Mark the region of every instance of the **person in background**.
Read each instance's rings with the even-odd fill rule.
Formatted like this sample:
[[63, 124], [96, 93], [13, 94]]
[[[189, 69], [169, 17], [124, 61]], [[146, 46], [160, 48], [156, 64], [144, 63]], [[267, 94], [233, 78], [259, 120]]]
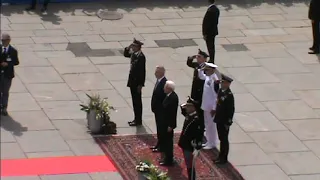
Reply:
[[[187, 66], [188, 66], [194, 69], [193, 79], [191, 91], [191, 98], [198, 102], [199, 107], [198, 105], [197, 109], [198, 113], [198, 117], [203, 123], [203, 127], [204, 129], [203, 111], [200, 106], [202, 102], [203, 88], [204, 84], [204, 80], [200, 79], [198, 75], [198, 69], [200, 69], [204, 67], [208, 57], [209, 57], [207, 53], [204, 52], [199, 49], [198, 52], [198, 54], [193, 56], [189, 56], [187, 59]], [[196, 59], [196, 62], [194, 62], [194, 59]]]
[[[30, 7], [26, 8], [27, 11], [31, 11], [36, 9], [37, 1], [38, 0], [31, 0], [31, 2]], [[43, 5], [41, 9], [41, 13], [42, 11], [43, 13], [47, 11], [48, 5], [50, 1], [51, 0], [43, 0]]]
[[133, 43], [128, 47], [127, 46], [124, 50], [124, 56], [131, 59], [131, 65], [127, 85], [130, 89], [132, 100], [132, 104], [134, 111], [134, 120], [128, 122], [129, 126], [141, 126], [142, 124], [142, 109], [143, 111], [142, 102], [142, 86], [143, 88], [145, 84], [146, 74], [146, 58], [142, 51], [141, 50], [143, 43], [135, 39], [134, 39]]
[[3, 33], [1, 37], [2, 44], [0, 46], [1, 50], [0, 59], [0, 81], [1, 109], [1, 115], [6, 116], [8, 115], [7, 109], [9, 97], [9, 93], [12, 82], [12, 80], [15, 76], [14, 71], [14, 66], [20, 65], [19, 64], [18, 51], [12, 46], [10, 45], [11, 39], [10, 35], [6, 33]]
[[318, 0], [311, 0], [309, 8], [309, 12], [308, 16], [312, 23], [313, 39], [313, 45], [310, 49], [309, 55], [310, 54], [319, 54], [320, 52], [320, 1]]
[[229, 144], [229, 139], [228, 141], [230, 126], [232, 125], [233, 121], [234, 112], [235, 112], [234, 98], [233, 94], [230, 89], [231, 82], [234, 80], [223, 74], [222, 74], [221, 88], [218, 93], [218, 98], [216, 110], [216, 114], [214, 120], [217, 126], [218, 134], [220, 142], [220, 151], [219, 156], [215, 163], [220, 164], [224, 164], [228, 162]]
[[163, 132], [161, 132], [163, 135], [163, 140], [160, 145], [161, 149], [161, 150], [164, 154], [164, 159], [161, 160], [160, 163], [161, 166], [171, 166], [174, 164], [173, 153], [173, 148], [174, 129], [176, 128], [177, 124], [177, 112], [179, 104], [179, 100], [178, 96], [175, 92], [175, 83], [172, 81], [167, 81], [164, 87], [164, 92], [166, 93], [166, 97], [163, 102], [164, 118], [164, 125]]
[[162, 66], [157, 66], [155, 72], [155, 76], [157, 80], [155, 84], [151, 100], [151, 109], [155, 116], [156, 125], [157, 131], [157, 139], [158, 141], [156, 145], [150, 148], [153, 152], [160, 152], [160, 145], [162, 140], [162, 136], [164, 136], [160, 133], [163, 132], [164, 121], [163, 117], [164, 117], [163, 105], [162, 104], [166, 96], [165, 92], [164, 91], [164, 87], [167, 80], [165, 76], [165, 68]]
[[180, 137], [178, 144], [179, 146], [182, 150], [187, 169], [188, 175], [188, 180], [195, 180], [196, 178], [196, 173], [193, 161], [194, 159], [194, 155], [202, 148], [202, 144], [203, 132], [202, 123], [199, 118], [197, 114], [197, 110], [198, 102], [197, 102], [191, 98], [190, 97], [186, 103], [181, 105], [181, 108], [185, 110], [186, 114], [184, 114], [185, 118], [182, 131]]
[[206, 63], [206, 65], [203, 69], [199, 69], [199, 78], [205, 80], [203, 91], [203, 94], [201, 108], [204, 112], [205, 135], [207, 142], [203, 145], [205, 149], [212, 149], [217, 147], [218, 141], [218, 137], [217, 132], [216, 125], [213, 121], [216, 111], [217, 94], [219, 89], [219, 81], [218, 77], [215, 73], [216, 69], [218, 66], [212, 63]]
[[215, 57], [215, 38], [218, 34], [218, 25], [220, 13], [220, 11], [215, 4], [215, 0], [209, 0], [209, 2], [210, 4], [206, 13], [203, 20], [202, 29], [203, 39], [205, 40], [209, 54], [210, 57], [209, 62], [214, 63]]

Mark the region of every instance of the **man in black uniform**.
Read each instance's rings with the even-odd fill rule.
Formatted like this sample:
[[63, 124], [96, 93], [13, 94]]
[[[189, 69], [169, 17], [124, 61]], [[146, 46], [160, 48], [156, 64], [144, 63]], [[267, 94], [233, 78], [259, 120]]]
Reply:
[[129, 76], [128, 80], [127, 85], [130, 89], [132, 99], [132, 103], [134, 111], [134, 115], [135, 117], [133, 121], [128, 122], [130, 127], [131, 126], [138, 126], [142, 125], [142, 87], [144, 87], [146, 75], [146, 60], [145, 55], [141, 52], [141, 47], [143, 43], [135, 39], [134, 39], [133, 43], [128, 47], [127, 46], [124, 50], [124, 56], [131, 59], [131, 64]]
[[178, 144], [181, 149], [182, 149], [186, 166], [187, 168], [188, 176], [188, 180], [195, 180], [196, 178], [195, 167], [193, 167], [193, 164], [194, 156], [196, 156], [198, 152], [202, 147], [202, 141], [204, 133], [202, 126], [202, 123], [198, 117], [197, 112], [197, 108], [195, 107], [199, 106], [198, 102], [195, 101], [191, 98], [189, 98], [187, 102], [188, 103], [183, 104], [180, 106], [185, 117], [185, 119], [183, 127]]
[[1, 49], [0, 58], [0, 81], [1, 109], [1, 115], [8, 116], [7, 109], [9, 97], [9, 93], [12, 81], [15, 75], [14, 74], [14, 66], [19, 65], [18, 52], [15, 48], [10, 45], [11, 38], [9, 34], [4, 33], [1, 38], [2, 44], [3, 45], [0, 45]]
[[203, 37], [206, 42], [206, 43], [210, 58], [209, 62], [214, 63], [215, 53], [215, 38], [218, 34], [218, 24], [220, 13], [219, 9], [217, 7], [214, 3], [215, 3], [215, 0], [209, 0], [210, 5], [205, 15], [203, 20], [202, 29]]
[[233, 94], [230, 89], [230, 85], [233, 80], [229, 77], [223, 74], [221, 74], [222, 79], [221, 84], [221, 88], [218, 93], [218, 97], [216, 110], [216, 114], [214, 120], [217, 126], [217, 129], [220, 142], [220, 151], [219, 156], [215, 163], [220, 164], [224, 164], [228, 162], [229, 145], [229, 141], [228, 139], [230, 126], [232, 125], [233, 121], [233, 116], [235, 111], [234, 102], [234, 98]]
[[309, 18], [312, 22], [313, 38], [313, 46], [310, 48], [311, 52], [310, 50], [309, 54], [319, 54], [320, 50], [320, 1], [318, 0], [311, 0], [309, 8], [309, 15], [308, 13]]
[[[199, 78], [198, 73], [198, 69], [202, 69], [204, 67], [208, 57], [209, 57], [207, 53], [204, 52], [199, 49], [198, 52], [198, 54], [193, 56], [189, 56], [187, 59], [187, 66], [188, 66], [194, 69], [193, 79], [191, 93], [191, 98], [198, 102], [197, 107], [198, 115], [200, 120], [203, 124], [203, 128], [204, 128], [203, 111], [200, 107], [202, 102], [203, 89], [204, 83], [205, 81]], [[194, 61], [195, 58], [196, 60], [196, 62], [192, 62]]]
[[[38, 0], [31, 0], [31, 2], [30, 7], [26, 8], [27, 11], [31, 11], [36, 9], [37, 1]], [[43, 7], [41, 8], [41, 12], [46, 12], [47, 10], [48, 5], [50, 1], [51, 0], [43, 0]]]

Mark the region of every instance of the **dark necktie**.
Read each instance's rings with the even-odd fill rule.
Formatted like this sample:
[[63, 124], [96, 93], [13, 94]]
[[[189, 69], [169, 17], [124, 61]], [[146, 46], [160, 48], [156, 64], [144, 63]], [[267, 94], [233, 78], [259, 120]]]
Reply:
[[156, 89], [160, 81], [158, 79], [155, 85], [154, 89]]
[[3, 50], [3, 54], [6, 54], [7, 52], [7, 50], [4, 46]]

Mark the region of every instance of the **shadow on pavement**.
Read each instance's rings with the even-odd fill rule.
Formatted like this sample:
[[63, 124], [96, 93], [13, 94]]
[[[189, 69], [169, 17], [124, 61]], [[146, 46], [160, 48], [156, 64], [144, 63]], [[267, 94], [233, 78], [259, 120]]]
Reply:
[[[152, 10], [156, 8], [166, 8], [170, 7], [175, 8], [186, 8], [190, 7], [197, 8], [209, 5], [207, 0], [120, 0], [98, 0], [93, 3], [55, 3], [49, 4], [48, 14], [44, 15], [37, 11], [34, 12], [41, 17], [43, 21], [51, 22], [54, 24], [60, 24], [61, 19], [58, 14], [62, 12], [74, 16], [79, 12], [83, 14], [83, 15], [88, 14], [96, 15], [94, 14], [100, 9], [106, 9], [112, 11], [117, 10], [121, 12], [131, 12], [137, 8], [145, 8], [148, 10]], [[247, 8], [259, 6], [263, 4], [267, 4], [272, 5], [278, 4], [290, 7], [297, 3], [309, 4], [309, 0], [281, 0], [281, 2], [278, 0], [217, 0], [217, 4], [221, 6], [219, 7], [227, 11], [232, 9], [236, 6], [242, 8]], [[29, 14], [23, 10], [28, 6], [26, 5], [10, 5], [8, 6], [2, 6], [1, 10], [1, 14], [5, 16], [11, 16], [11, 14]], [[81, 12], [86, 12], [85, 14]]]
[[25, 132], [29, 130], [28, 129], [27, 127], [23, 127], [20, 123], [16, 121], [9, 115], [7, 116], [1, 116], [1, 121], [0, 125], [3, 129], [12, 133], [14, 134], [12, 135], [18, 136], [22, 136], [24, 131]]

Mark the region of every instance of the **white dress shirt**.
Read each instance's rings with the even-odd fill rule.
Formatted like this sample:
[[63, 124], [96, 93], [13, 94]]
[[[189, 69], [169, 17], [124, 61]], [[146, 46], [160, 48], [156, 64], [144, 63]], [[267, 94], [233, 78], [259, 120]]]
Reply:
[[217, 94], [214, 88], [215, 81], [218, 80], [218, 76], [215, 73], [210, 76], [206, 76], [203, 71], [204, 70], [198, 70], [198, 74], [200, 79], [205, 80], [203, 90], [202, 102], [201, 107], [202, 110], [207, 111], [216, 110], [217, 96]]

